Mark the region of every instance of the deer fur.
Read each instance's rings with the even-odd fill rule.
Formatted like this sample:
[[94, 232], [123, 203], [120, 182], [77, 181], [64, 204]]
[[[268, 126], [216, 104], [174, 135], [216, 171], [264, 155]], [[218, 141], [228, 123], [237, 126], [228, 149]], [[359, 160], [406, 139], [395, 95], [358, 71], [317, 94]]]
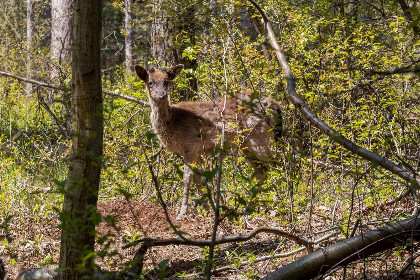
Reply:
[[182, 205], [177, 220], [181, 220], [187, 211], [189, 190], [192, 180], [199, 182], [199, 175], [194, 173], [190, 167], [194, 163], [199, 161], [200, 156], [211, 153], [220, 143], [223, 124], [224, 126], [224, 146], [233, 146], [234, 141], [240, 149], [255, 170], [255, 176], [262, 184], [264, 180], [265, 173], [268, 169], [267, 163], [272, 155], [270, 144], [272, 140], [276, 140], [281, 134], [281, 113], [279, 104], [271, 98], [265, 97], [253, 99], [250, 93], [244, 93], [228, 98], [219, 98], [211, 101], [195, 102], [182, 102], [171, 105], [170, 98], [171, 82], [179, 73], [182, 69], [182, 65], [178, 65], [167, 70], [152, 68], [148, 71], [139, 66], [135, 67], [137, 75], [145, 82], [148, 91], [151, 111], [150, 116], [152, 126], [162, 145], [169, 151], [184, 157], [184, 174], [183, 178], [184, 190]]

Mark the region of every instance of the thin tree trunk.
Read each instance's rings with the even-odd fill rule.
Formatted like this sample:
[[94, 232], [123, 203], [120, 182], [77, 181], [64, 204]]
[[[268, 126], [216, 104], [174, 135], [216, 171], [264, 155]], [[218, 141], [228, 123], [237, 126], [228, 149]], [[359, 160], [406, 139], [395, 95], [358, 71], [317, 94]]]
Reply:
[[60, 280], [88, 278], [93, 280], [94, 264], [95, 227], [99, 222], [97, 210], [97, 204], [101, 165], [103, 138], [103, 116], [100, 59], [101, 25], [102, 0], [74, 0], [74, 35], [72, 69], [73, 81], [73, 129], [72, 150], [69, 165], [68, 178], [65, 187], [65, 198], [61, 215], [62, 225], [60, 260]]
[[170, 52], [171, 40], [170, 41], [169, 19], [164, 6], [165, 0], [153, 0], [153, 17], [151, 29], [151, 53], [152, 57], [155, 61], [158, 66], [164, 66], [168, 67], [173, 60], [173, 58]]
[[133, 16], [131, 11], [132, 1], [133, 0], [125, 0], [125, 33], [126, 31], [125, 38], [125, 62], [126, 72], [130, 74], [133, 70], [134, 66], [133, 52], [132, 52], [134, 44], [134, 39], [133, 22]]
[[[27, 34], [27, 49], [28, 53], [27, 58], [27, 78], [30, 79], [32, 78], [32, 72], [33, 64], [32, 60], [33, 48], [33, 10], [34, 4], [32, 0], [27, 0], [27, 24], [26, 28]], [[32, 90], [32, 84], [27, 82], [26, 86], [26, 90], [27, 94], [31, 94]]]
[[71, 58], [72, 30], [72, 8], [73, 0], [52, 0], [51, 3], [52, 14], [51, 15], [51, 46], [50, 53], [52, 61], [57, 65], [52, 69], [52, 78], [56, 78], [63, 75], [61, 67], [67, 63], [69, 63]]
[[[55, 82], [62, 84], [64, 79], [68, 78], [66, 70], [70, 63], [72, 54], [71, 52], [72, 38], [73, 10], [72, 8], [74, 0], [51, 0], [51, 43], [50, 54], [53, 66], [51, 70], [51, 79]], [[67, 132], [71, 131], [71, 111], [70, 96], [63, 91], [60, 96], [64, 106], [64, 115], [65, 121], [64, 121]], [[54, 93], [52, 93], [47, 99], [47, 103], [51, 103], [53, 98]]]

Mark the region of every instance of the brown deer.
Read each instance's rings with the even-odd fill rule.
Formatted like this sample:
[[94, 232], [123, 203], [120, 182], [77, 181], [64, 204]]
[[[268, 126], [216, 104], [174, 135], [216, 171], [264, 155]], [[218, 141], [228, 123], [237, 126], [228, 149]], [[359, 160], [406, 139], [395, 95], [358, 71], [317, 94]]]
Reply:
[[188, 204], [189, 188], [192, 180], [198, 183], [200, 176], [194, 173], [190, 167], [192, 163], [197, 163], [201, 155], [211, 153], [220, 142], [222, 130], [224, 126], [224, 134], [225, 144], [231, 145], [239, 142], [239, 147], [254, 169], [256, 178], [263, 184], [268, 161], [272, 154], [270, 147], [270, 142], [277, 139], [281, 133], [281, 113], [279, 104], [271, 98], [264, 97], [253, 99], [251, 94], [244, 93], [230, 98], [219, 98], [211, 101], [197, 102], [182, 102], [172, 105], [170, 99], [171, 81], [179, 74], [183, 67], [179, 65], [166, 70], [151, 67], [148, 71], [139, 66], [135, 67], [136, 73], [146, 84], [148, 91], [151, 111], [150, 115], [152, 126], [163, 146], [169, 151], [184, 157], [184, 172], [183, 179], [184, 189], [182, 205], [177, 220], [181, 220], [187, 211]]

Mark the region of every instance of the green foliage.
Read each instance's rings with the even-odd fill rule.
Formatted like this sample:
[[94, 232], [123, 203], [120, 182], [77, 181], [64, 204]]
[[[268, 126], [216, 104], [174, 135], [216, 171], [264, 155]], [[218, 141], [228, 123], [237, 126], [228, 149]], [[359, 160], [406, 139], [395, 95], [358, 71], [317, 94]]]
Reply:
[[[222, 174], [221, 188], [222, 192], [221, 215], [241, 229], [247, 228], [244, 215], [263, 221], [273, 221], [280, 227], [290, 228], [309, 221], [298, 220], [297, 215], [308, 217], [309, 211], [331, 223], [339, 224], [343, 235], [350, 231], [355, 217], [380, 218], [388, 214], [368, 210], [398, 196], [404, 187], [394, 176], [352, 154], [312, 127], [300, 115], [298, 109], [285, 98], [285, 84], [273, 53], [267, 48], [264, 35], [241, 23], [247, 16], [262, 31], [259, 14], [241, 2], [225, 0], [217, 2], [217, 11], [210, 13], [209, 1], [171, 1], [166, 7], [176, 26], [180, 25], [180, 11], [194, 5], [195, 36], [184, 29], [174, 35], [174, 49], [180, 50], [181, 58], [198, 65], [185, 67], [176, 83], [176, 89], [172, 96], [175, 102], [181, 99], [180, 92], [190, 89], [192, 79], [197, 79], [199, 88], [191, 100], [207, 100], [215, 97], [230, 96], [247, 89], [257, 96], [270, 96], [282, 103], [283, 138], [273, 146], [276, 151], [266, 183], [258, 185], [246, 160], [237, 147], [231, 147], [220, 167], [218, 150], [193, 167], [204, 176], [202, 194], [192, 189], [193, 200], [199, 205], [198, 216], [212, 213], [211, 202], [214, 198], [218, 175]], [[260, 1], [272, 20], [277, 36], [295, 75], [297, 90], [316, 114], [336, 131], [354, 142], [399, 164], [417, 167], [418, 161], [420, 126], [419, 77], [415, 75], [384, 75], [377, 72], [401, 68], [419, 60], [420, 42], [412, 35], [412, 28], [419, 20], [418, 7], [412, 9], [414, 20], [410, 25], [393, 1], [380, 1], [385, 16], [364, 1], [354, 14], [339, 1], [271, 1]], [[41, 245], [47, 237], [29, 230], [36, 224], [57, 224], [57, 212], [61, 208], [63, 186], [67, 175], [70, 140], [59, 131], [68, 116], [64, 108], [72, 92], [54, 92], [49, 89], [34, 87], [31, 94], [25, 94], [25, 84], [9, 78], [0, 77], [0, 144], [7, 148], [0, 150], [0, 254], [10, 256], [10, 263], [21, 262], [20, 248], [24, 246], [34, 251], [38, 263], [57, 262], [58, 252], [43, 255]], [[179, 206], [182, 193], [183, 159], [159, 149], [159, 141], [151, 128], [148, 109], [121, 99], [104, 96], [105, 129], [103, 167], [101, 177], [100, 202], [114, 200], [158, 202], [149, 168], [150, 158], [164, 199], [174, 209]], [[28, 54], [25, 45], [25, 9], [23, 1], [8, 0], [2, 3], [1, 17], [0, 60], [1, 70], [25, 75], [28, 58], [33, 60], [33, 78], [48, 81], [50, 73], [47, 32], [51, 22], [36, 12], [37, 29], [33, 53]], [[120, 19], [124, 8], [123, 1], [106, 1], [104, 13], [105, 24], [103, 57], [104, 63], [103, 88], [147, 100], [143, 82], [125, 71], [118, 50], [124, 45]], [[137, 3], [133, 12], [136, 16], [135, 31], [140, 39], [135, 48], [139, 64], [145, 65], [150, 61], [149, 44], [150, 22], [153, 17], [150, 3]], [[93, 210], [91, 218], [97, 226], [102, 220], [116, 230], [115, 234], [98, 234], [98, 256], [114, 267], [121, 265], [113, 239], [120, 232], [113, 217], [102, 218]], [[229, 261], [239, 268], [241, 262], [255, 260], [254, 254], [225, 251]], [[123, 232], [127, 242], [134, 243], [144, 236], [135, 225]], [[65, 68], [59, 84], [71, 86], [71, 76]], [[168, 261], [157, 262], [160, 277], [166, 277]], [[47, 1], [37, 1], [36, 10], [41, 11]], [[246, 277], [256, 277], [255, 272], [247, 271]], [[45, 111], [43, 99], [53, 114]], [[245, 133], [238, 132], [238, 144]], [[203, 253], [203, 259], [208, 256], [207, 248]]]

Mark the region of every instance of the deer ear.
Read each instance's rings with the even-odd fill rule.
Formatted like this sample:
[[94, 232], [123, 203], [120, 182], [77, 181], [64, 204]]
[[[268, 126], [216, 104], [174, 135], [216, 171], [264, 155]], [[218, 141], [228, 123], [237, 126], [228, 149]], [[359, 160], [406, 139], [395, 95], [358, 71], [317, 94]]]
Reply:
[[141, 80], [146, 81], [148, 77], [148, 74], [146, 70], [142, 67], [138, 65], [135, 66], [136, 73]]
[[171, 80], [175, 78], [177, 77], [175, 76], [178, 76], [182, 69], [183, 69], [184, 65], [180, 64], [172, 67], [171, 67], [169, 71], [168, 72], [168, 76], [170, 80], [171, 78]]

